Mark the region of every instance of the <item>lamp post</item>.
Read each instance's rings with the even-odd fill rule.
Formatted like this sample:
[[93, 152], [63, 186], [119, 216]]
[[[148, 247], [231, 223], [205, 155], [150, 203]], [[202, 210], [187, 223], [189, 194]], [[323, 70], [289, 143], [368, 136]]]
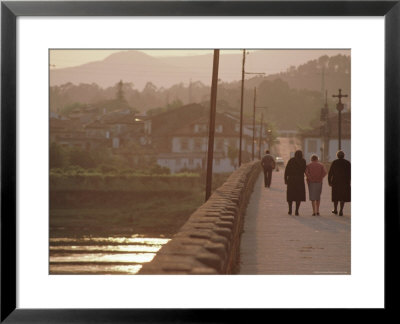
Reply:
[[344, 104], [341, 102], [341, 98], [348, 97], [348, 95], [342, 95], [341, 91], [343, 90], [341, 89], [339, 89], [339, 94], [337, 95], [332, 95], [332, 97], [336, 97], [340, 99], [339, 100], [336, 106], [336, 108], [338, 111], [338, 149], [341, 150], [341, 113], [344, 108]]
[[253, 133], [252, 150], [252, 160], [254, 160], [255, 154], [255, 121], [255, 117], [256, 109], [266, 109], [269, 107], [256, 107], [256, 86], [254, 89], [254, 97], [253, 114]]
[[[245, 72], [245, 66], [246, 54], [248, 54], [245, 49], [243, 49], [242, 70], [241, 94], [240, 116], [240, 120], [239, 149], [238, 165], [241, 166], [242, 158], [242, 149], [243, 127], [243, 111], [244, 91], [244, 86], [245, 76], [246, 74], [261, 75], [265, 75], [265, 72]], [[252, 155], [254, 160], [254, 127], [253, 130], [253, 151]], [[254, 116], [253, 118], [253, 128], [255, 125]], [[255, 103], [255, 99], [254, 97], [254, 101]]]
[[272, 140], [272, 131], [273, 130], [269, 129], [268, 128], [267, 133], [268, 147], [271, 153], [272, 153], [272, 146], [271, 148], [272, 144], [271, 146]]
[[261, 114], [260, 128], [259, 137], [259, 158], [261, 161], [261, 149], [262, 135], [263, 119], [263, 111]]
[[321, 156], [322, 162], [326, 162], [330, 159], [328, 158], [329, 148], [329, 138], [330, 134], [329, 115], [328, 102], [327, 100], [328, 96], [328, 92], [326, 89], [325, 94], [325, 102], [324, 106], [321, 110], [321, 114], [320, 119], [323, 124], [322, 128], [321, 129], [321, 133], [323, 137], [323, 145], [321, 149]]

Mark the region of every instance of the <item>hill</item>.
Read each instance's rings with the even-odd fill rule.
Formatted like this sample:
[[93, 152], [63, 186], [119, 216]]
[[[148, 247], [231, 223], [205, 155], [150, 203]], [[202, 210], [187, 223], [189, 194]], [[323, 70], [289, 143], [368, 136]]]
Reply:
[[[129, 50], [112, 54], [102, 61], [93, 62], [74, 67], [50, 70], [50, 86], [61, 85], [67, 83], [77, 84], [84, 83], [95, 83], [101, 87], [111, 87], [120, 80], [131, 83], [135, 88], [141, 90], [149, 81], [158, 87], [170, 87], [175, 84], [199, 81], [206, 85], [210, 85], [211, 81], [212, 59], [212, 54], [191, 56], [154, 57], [137, 50]], [[339, 54], [349, 54], [348, 50], [259, 50], [250, 52], [246, 57], [246, 71], [252, 72], [264, 72], [268, 75], [285, 72], [289, 66], [298, 66], [310, 60], [314, 60], [321, 56], [328, 54], [332, 56]], [[225, 82], [233, 82], [241, 79], [242, 54], [231, 54], [227, 51], [221, 51], [219, 73], [219, 78]]]

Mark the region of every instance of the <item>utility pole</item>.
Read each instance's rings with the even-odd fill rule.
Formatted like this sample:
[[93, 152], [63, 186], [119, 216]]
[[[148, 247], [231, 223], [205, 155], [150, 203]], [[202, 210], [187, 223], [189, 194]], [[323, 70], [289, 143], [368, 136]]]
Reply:
[[322, 127], [321, 132], [323, 136], [323, 147], [322, 158], [322, 162], [328, 162], [329, 158], [328, 159], [329, 149], [329, 135], [330, 131], [329, 118], [329, 112], [327, 99], [328, 93], [327, 89], [325, 92], [325, 102], [324, 106], [321, 110], [321, 116], [320, 120], [324, 123]]
[[239, 152], [238, 163], [239, 167], [241, 166], [242, 154], [242, 141], [243, 121], [243, 108], [244, 92], [244, 88], [245, 68], [245, 61], [246, 51], [247, 50], [243, 49], [242, 69], [242, 73], [241, 92], [241, 97], [240, 116], [240, 126], [239, 145]]
[[332, 95], [332, 97], [334, 97], [339, 98], [339, 102], [337, 103], [336, 108], [338, 111], [338, 149], [341, 150], [341, 113], [344, 108], [344, 106], [342, 102], [341, 103], [341, 98], [348, 97], [348, 95], [342, 95], [341, 91], [343, 90], [341, 89], [339, 89], [339, 94], [337, 95]]
[[254, 159], [254, 150], [255, 134], [255, 119], [256, 103], [256, 87], [254, 87], [254, 96], [253, 113], [253, 129], [252, 146], [252, 162]]
[[256, 109], [266, 109], [269, 107], [256, 107], [256, 86], [254, 89], [254, 97], [253, 114], [253, 133], [252, 150], [252, 160], [254, 160], [255, 154], [255, 117]]
[[260, 128], [259, 137], [259, 158], [261, 161], [261, 149], [262, 135], [263, 119], [263, 111], [261, 114]]
[[[242, 158], [242, 147], [243, 127], [243, 110], [244, 92], [244, 88], [245, 74], [252, 74], [265, 75], [265, 73], [263, 72], [245, 72], [245, 67], [246, 51], [247, 50], [243, 49], [242, 71], [241, 95], [240, 117], [240, 124], [239, 145], [239, 152], [238, 163], [239, 167], [241, 166]], [[253, 115], [253, 134], [252, 155], [252, 159], [254, 159], [254, 136], [255, 138], [254, 131], [255, 123], [254, 118], [255, 118]], [[254, 100], [254, 104], [255, 106], [255, 102]]]
[[212, 83], [211, 90], [210, 111], [209, 134], [208, 146], [207, 163], [206, 187], [206, 191], [205, 200], [206, 201], [208, 200], [211, 194], [212, 184], [212, 176], [213, 158], [214, 142], [215, 126], [216, 104], [217, 95], [218, 77], [219, 58], [219, 54], [220, 50], [214, 50], [213, 65]]

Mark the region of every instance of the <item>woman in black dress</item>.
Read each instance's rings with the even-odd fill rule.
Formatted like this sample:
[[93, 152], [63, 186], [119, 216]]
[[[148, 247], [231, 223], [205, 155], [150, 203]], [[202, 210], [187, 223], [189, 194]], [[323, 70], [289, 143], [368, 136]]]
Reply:
[[343, 151], [338, 151], [337, 154], [338, 159], [332, 162], [328, 175], [328, 182], [332, 189], [332, 200], [334, 204], [334, 210], [331, 212], [337, 215], [338, 211], [337, 210], [338, 202], [340, 202], [340, 207], [339, 216], [343, 216], [343, 210], [345, 202], [351, 202], [351, 166], [350, 162], [344, 159], [345, 155]]
[[304, 158], [301, 150], [295, 151], [295, 156], [289, 160], [285, 169], [284, 179], [287, 186], [287, 199], [289, 207], [289, 211], [288, 214], [291, 215], [292, 213], [292, 204], [295, 200], [296, 206], [295, 215], [298, 216], [299, 214], [299, 209], [301, 201], [305, 201], [305, 190], [304, 175], [306, 167], [306, 162]]

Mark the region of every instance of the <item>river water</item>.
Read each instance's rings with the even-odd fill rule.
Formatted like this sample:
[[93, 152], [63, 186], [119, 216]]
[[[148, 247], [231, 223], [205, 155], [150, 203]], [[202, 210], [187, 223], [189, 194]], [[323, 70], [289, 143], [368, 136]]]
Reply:
[[49, 274], [135, 274], [139, 272], [143, 264], [151, 261], [164, 244], [168, 242], [169, 238], [155, 238], [134, 236], [132, 237], [101, 237], [95, 238], [91, 237], [75, 238], [50, 238], [49, 255]]

